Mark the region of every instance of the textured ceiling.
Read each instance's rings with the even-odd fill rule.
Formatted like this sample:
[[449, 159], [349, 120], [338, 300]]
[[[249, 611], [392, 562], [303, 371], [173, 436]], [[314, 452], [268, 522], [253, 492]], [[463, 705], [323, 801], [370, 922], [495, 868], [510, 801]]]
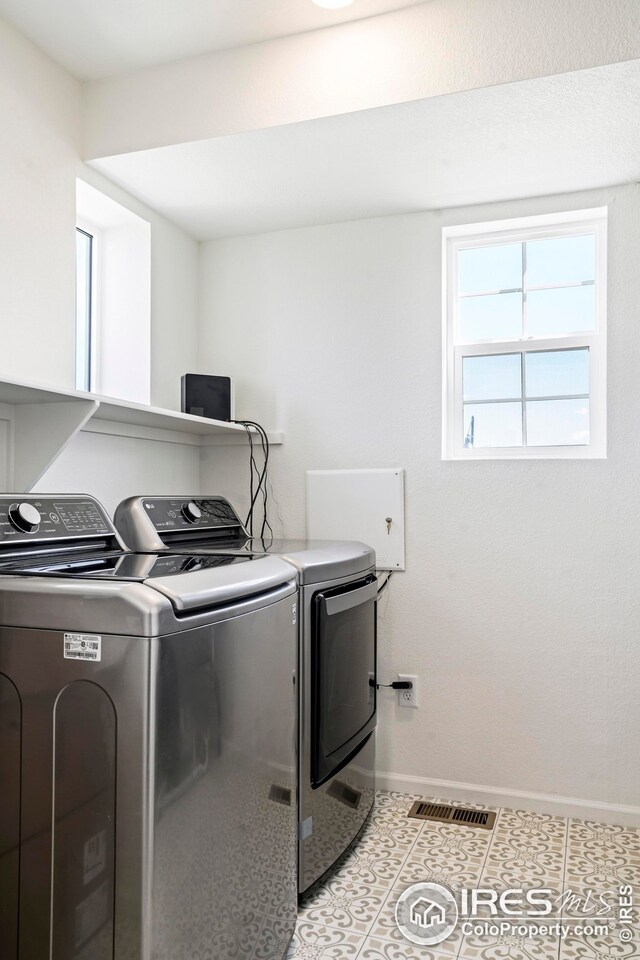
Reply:
[[108, 158], [92, 165], [200, 239], [262, 232], [336, 221], [572, 191], [640, 179], [640, 60], [625, 63], [243, 134]]
[[355, 0], [350, 6], [336, 10], [322, 9], [309, 0], [105, 0], [0, 0], [0, 15], [4, 17], [71, 73], [82, 79], [96, 79], [214, 51], [245, 45], [359, 19], [414, 5], [421, 0]]

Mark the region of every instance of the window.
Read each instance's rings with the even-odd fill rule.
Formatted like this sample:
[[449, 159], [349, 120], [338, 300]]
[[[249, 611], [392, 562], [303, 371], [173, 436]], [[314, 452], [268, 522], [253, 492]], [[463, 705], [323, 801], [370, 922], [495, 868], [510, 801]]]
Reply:
[[94, 291], [94, 236], [88, 231], [77, 227], [76, 232], [76, 389], [89, 392], [92, 388], [92, 358], [93, 326], [95, 302]]
[[76, 333], [76, 389], [144, 404], [150, 403], [151, 351], [151, 242], [150, 223], [85, 182], [78, 179], [76, 185], [77, 310]]
[[445, 459], [572, 457], [605, 457], [606, 445], [606, 208], [548, 217], [538, 217], [446, 229], [443, 233], [444, 293], [444, 388], [443, 455]]

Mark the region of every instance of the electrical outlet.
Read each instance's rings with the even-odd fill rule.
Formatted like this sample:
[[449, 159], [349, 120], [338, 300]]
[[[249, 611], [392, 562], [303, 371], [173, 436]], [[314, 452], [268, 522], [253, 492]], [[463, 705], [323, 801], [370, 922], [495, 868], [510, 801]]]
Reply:
[[400, 707], [419, 708], [418, 685], [418, 677], [414, 675], [398, 675], [397, 680], [401, 682], [410, 682], [414, 685], [409, 689], [401, 689], [397, 691], [398, 699], [398, 704]]

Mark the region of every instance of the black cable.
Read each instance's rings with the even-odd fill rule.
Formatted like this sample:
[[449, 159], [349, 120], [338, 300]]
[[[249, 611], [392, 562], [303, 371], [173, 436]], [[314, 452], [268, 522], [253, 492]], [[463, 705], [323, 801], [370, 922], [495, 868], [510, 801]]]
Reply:
[[255, 428], [259, 435], [263, 453], [264, 461], [263, 469], [258, 479], [258, 493], [262, 490], [263, 504], [263, 523], [261, 531], [261, 538], [264, 534], [268, 494], [265, 483], [267, 475], [269, 454], [269, 445], [266, 433], [262, 427], [258, 423], [251, 421], [245, 421]]
[[386, 578], [384, 582], [377, 592], [377, 597], [380, 597], [386, 588], [392, 576], [395, 571], [389, 571]]
[[263, 522], [261, 530], [261, 538], [264, 539], [266, 527], [268, 527], [273, 540], [273, 530], [272, 530], [268, 520], [268, 484], [267, 480], [268, 474], [267, 469], [270, 451], [268, 439], [265, 433], [264, 438], [265, 445], [263, 448], [265, 455], [265, 480], [263, 486]]
[[255, 456], [253, 438], [250, 427], [245, 424], [245, 430], [247, 434], [250, 450], [250, 504], [245, 525], [252, 538], [254, 533], [253, 526], [255, 503], [259, 494], [259, 472]]
[[260, 425], [256, 424], [261, 434], [264, 459], [264, 466], [262, 486], [263, 494], [263, 521], [261, 531], [261, 539], [265, 539], [265, 531], [268, 527], [271, 537], [273, 541], [273, 531], [268, 519], [268, 499], [269, 495], [268, 488], [268, 465], [270, 453], [270, 447], [268, 437], [265, 430]]
[[249, 427], [249, 431], [251, 438], [251, 448], [253, 469], [255, 476], [255, 489], [251, 512], [251, 533], [254, 534], [253, 526], [255, 515], [256, 504], [260, 494], [262, 478], [258, 465], [254, 443], [254, 438]]
[[244, 428], [248, 439], [250, 450], [250, 506], [245, 523], [245, 527], [248, 531], [250, 536], [253, 537], [253, 510], [255, 501], [254, 488], [254, 469], [257, 473], [257, 468], [254, 457], [253, 443], [253, 439], [250, 428], [245, 423]]
[[[273, 540], [273, 531], [268, 518], [268, 467], [270, 448], [268, 437], [265, 429], [255, 421], [243, 420], [229, 421], [240, 424], [244, 427], [248, 437], [250, 448], [250, 505], [245, 526], [252, 538], [254, 534], [253, 529], [254, 511], [258, 498], [262, 493], [263, 517], [261, 531], [261, 537], [264, 541], [266, 528], [268, 529]], [[259, 436], [264, 459], [262, 471], [259, 470], [255, 457], [253, 437], [251, 428], [255, 429]]]
[[248, 531], [250, 536], [253, 537], [253, 519], [255, 503], [259, 493], [259, 489], [254, 486], [255, 481], [259, 479], [259, 472], [255, 458], [253, 438], [250, 428], [247, 423], [239, 421], [244, 427], [248, 439], [250, 451], [250, 502], [249, 511], [245, 523], [245, 527]]
[[260, 436], [264, 459], [264, 465], [262, 473], [259, 478], [259, 485], [258, 489], [262, 488], [263, 508], [263, 519], [260, 537], [264, 542], [265, 536], [265, 531], [268, 527], [271, 537], [273, 541], [273, 531], [268, 519], [268, 466], [270, 451], [270, 447], [268, 437], [266, 431], [261, 425], [254, 421], [246, 421], [256, 429]]
[[259, 435], [261, 443], [264, 459], [264, 464], [262, 473], [259, 472], [254, 458], [253, 462], [256, 473], [257, 483], [252, 501], [251, 516], [253, 521], [253, 510], [261, 491], [263, 496], [263, 523], [261, 531], [261, 537], [264, 537], [265, 519], [266, 506], [265, 497], [265, 483], [267, 475], [268, 463], [268, 442], [266, 434], [260, 425], [252, 421], [245, 421], [245, 429], [252, 426], [256, 429]]
[[[412, 681], [395, 681], [389, 684], [375, 683], [376, 689], [382, 688], [381, 687], [394, 689], [395, 690], [402, 690], [413, 689], [413, 685]], [[370, 685], [373, 685], [374, 681], [370, 681]]]

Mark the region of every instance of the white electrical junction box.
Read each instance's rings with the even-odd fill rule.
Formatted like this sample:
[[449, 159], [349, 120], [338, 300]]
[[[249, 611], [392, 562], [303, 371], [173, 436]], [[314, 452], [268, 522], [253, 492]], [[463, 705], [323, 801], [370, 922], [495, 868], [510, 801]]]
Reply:
[[309, 539], [361, 541], [376, 549], [376, 568], [383, 570], [405, 570], [404, 492], [404, 468], [386, 469], [326, 470], [307, 471], [307, 535]]

